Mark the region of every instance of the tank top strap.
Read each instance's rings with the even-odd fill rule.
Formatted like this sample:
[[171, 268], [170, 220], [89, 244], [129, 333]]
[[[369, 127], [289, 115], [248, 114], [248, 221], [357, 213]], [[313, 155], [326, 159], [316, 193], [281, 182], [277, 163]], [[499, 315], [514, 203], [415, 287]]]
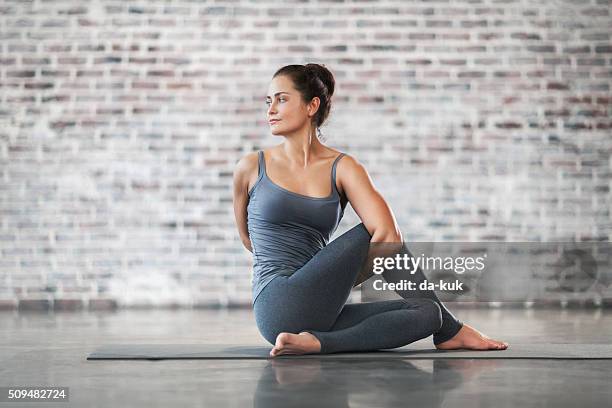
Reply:
[[259, 167], [258, 166], [258, 171], [259, 177], [262, 177], [265, 173], [266, 175], [265, 161], [263, 149], [259, 151], [258, 163]]
[[333, 164], [332, 167], [332, 175], [331, 179], [332, 185], [332, 191], [335, 190], [337, 191], [336, 182], [336, 169], [338, 161], [346, 154], [344, 153], [340, 153], [340, 155], [335, 159]]

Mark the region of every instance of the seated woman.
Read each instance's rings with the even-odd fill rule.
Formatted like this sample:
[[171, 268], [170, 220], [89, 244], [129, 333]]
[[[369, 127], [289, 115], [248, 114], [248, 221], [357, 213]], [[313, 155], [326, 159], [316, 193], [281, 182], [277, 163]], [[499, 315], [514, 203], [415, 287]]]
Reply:
[[[323, 145], [315, 133], [328, 117], [335, 82], [330, 70], [318, 64], [287, 65], [275, 73], [267, 91], [268, 117], [272, 134], [285, 137], [284, 142], [272, 148], [246, 155], [238, 162], [234, 176], [234, 208], [237, 225], [242, 242], [253, 255], [253, 305], [257, 326], [264, 338], [274, 346], [269, 355], [365, 351], [400, 347], [431, 335], [437, 349], [505, 349], [509, 344], [488, 337], [454, 317], [433, 291], [420, 291], [417, 297], [365, 303], [346, 304], [352, 289], [368, 277], [359, 276], [373, 242], [403, 243], [402, 236], [391, 209], [374, 186], [365, 168], [353, 157]], [[348, 201], [362, 222], [329, 243], [329, 239], [338, 226]], [[417, 278], [424, 278], [419, 268]]]

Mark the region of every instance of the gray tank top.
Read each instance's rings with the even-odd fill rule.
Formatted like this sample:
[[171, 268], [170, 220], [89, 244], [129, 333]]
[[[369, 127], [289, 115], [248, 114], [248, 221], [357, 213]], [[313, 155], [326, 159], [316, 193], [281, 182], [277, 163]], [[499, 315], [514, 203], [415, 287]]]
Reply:
[[253, 277], [252, 281], [253, 305], [259, 294], [267, 284], [280, 275], [289, 276], [305, 264], [321, 249], [328, 244], [330, 238], [335, 231], [343, 216], [346, 201], [342, 200], [336, 186], [336, 164], [344, 154], [343, 152], [334, 160], [331, 173], [331, 193], [328, 197], [316, 198], [295, 193], [278, 186], [267, 177], [263, 151], [259, 151], [259, 168], [257, 181], [248, 193], [249, 197], [247, 221], [249, 235], [253, 252]]

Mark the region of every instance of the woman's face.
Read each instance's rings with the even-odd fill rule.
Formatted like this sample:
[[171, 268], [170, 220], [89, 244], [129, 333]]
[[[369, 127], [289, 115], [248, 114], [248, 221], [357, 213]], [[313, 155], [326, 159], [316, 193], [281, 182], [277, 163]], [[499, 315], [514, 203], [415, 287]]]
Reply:
[[[266, 104], [268, 105], [267, 118], [272, 135], [284, 135], [293, 133], [303, 128], [309, 124], [316, 110], [315, 105], [318, 107], [318, 98], [313, 98], [313, 102], [307, 105], [303, 103], [301, 95], [293, 86], [293, 82], [287, 77], [282, 75], [273, 78], [268, 88], [268, 94], [266, 97]], [[274, 119], [278, 121], [269, 122]]]

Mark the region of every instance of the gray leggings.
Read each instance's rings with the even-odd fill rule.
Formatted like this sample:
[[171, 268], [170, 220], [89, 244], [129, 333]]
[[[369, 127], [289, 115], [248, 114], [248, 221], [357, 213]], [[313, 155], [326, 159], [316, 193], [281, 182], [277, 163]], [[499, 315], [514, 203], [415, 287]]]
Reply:
[[[449, 312], [433, 291], [397, 291], [404, 299], [346, 304], [353, 287], [357, 285], [360, 272], [367, 258], [371, 237], [364, 224], [360, 223], [329, 243], [302, 267], [289, 276], [279, 275], [270, 282], [259, 295], [254, 304], [254, 314], [259, 331], [268, 342], [275, 344], [277, 335], [282, 332], [297, 333], [306, 331], [314, 335], [321, 342], [321, 354], [355, 351], [367, 351], [400, 347], [433, 334], [434, 345], [450, 339], [459, 331], [463, 324]], [[426, 279], [420, 268], [408, 279], [418, 282]]]

